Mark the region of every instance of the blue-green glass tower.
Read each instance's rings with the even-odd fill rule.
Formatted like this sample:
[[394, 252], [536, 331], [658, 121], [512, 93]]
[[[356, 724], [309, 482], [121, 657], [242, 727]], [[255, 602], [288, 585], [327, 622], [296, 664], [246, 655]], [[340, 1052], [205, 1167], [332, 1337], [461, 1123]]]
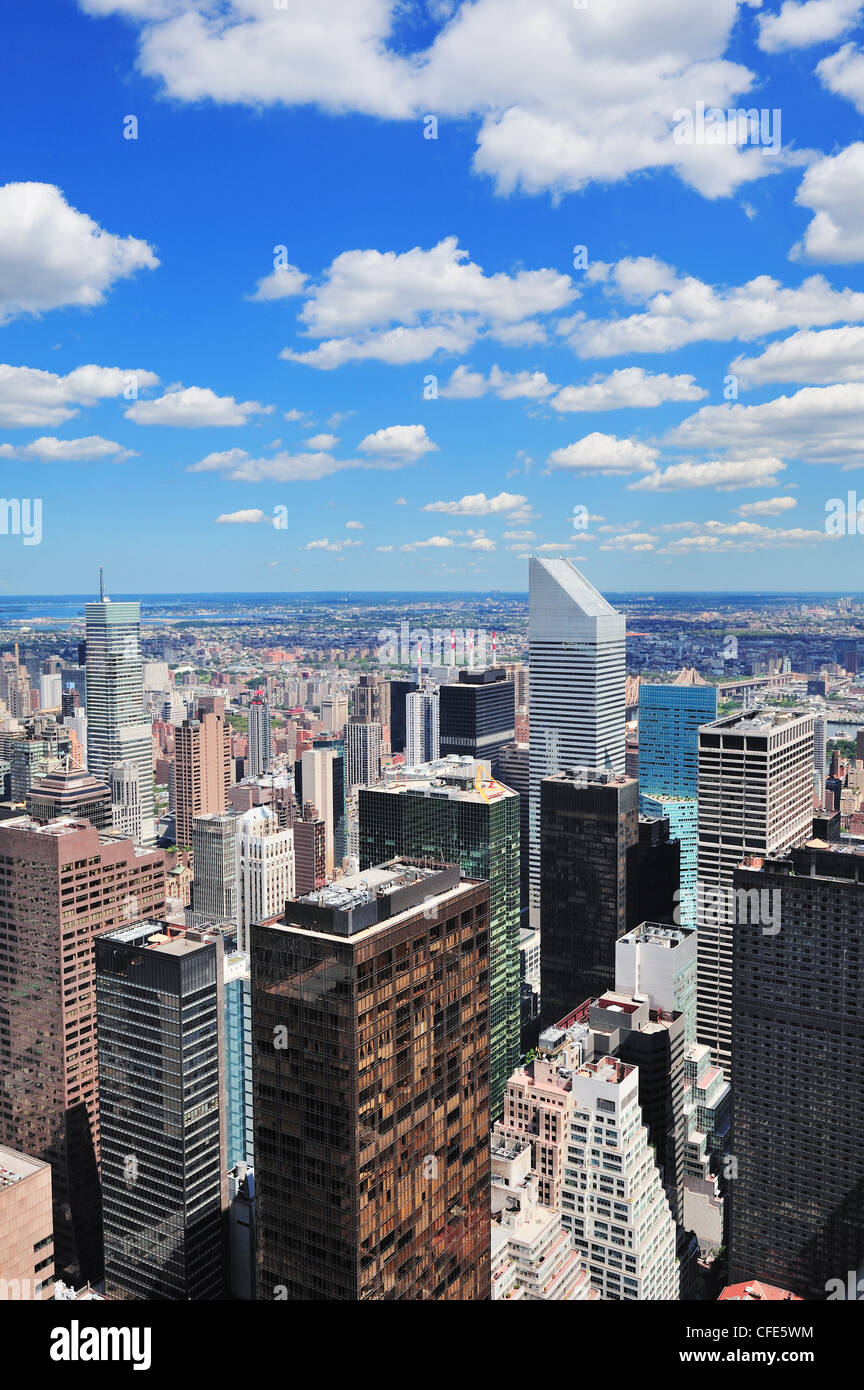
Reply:
[[233, 1169], [238, 1162], [245, 1162], [251, 1167], [254, 1162], [254, 1141], [252, 1093], [251, 986], [249, 956], [236, 951], [224, 959], [224, 1032], [225, 1040], [226, 1148], [227, 1170]]
[[681, 847], [679, 917], [680, 926], [697, 926], [698, 762], [698, 728], [717, 718], [717, 689], [709, 685], [642, 684], [639, 688], [639, 809], [643, 815], [669, 817], [671, 838], [679, 841]]
[[698, 789], [698, 730], [701, 725], [712, 722], [717, 718], [717, 689], [709, 685], [642, 684], [639, 688], [639, 781], [641, 794], [696, 798]]

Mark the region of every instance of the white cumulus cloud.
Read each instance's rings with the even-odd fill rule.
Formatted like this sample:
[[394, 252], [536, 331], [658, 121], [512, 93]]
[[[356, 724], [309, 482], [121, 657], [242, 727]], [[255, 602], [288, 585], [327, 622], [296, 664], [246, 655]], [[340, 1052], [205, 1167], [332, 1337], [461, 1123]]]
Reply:
[[622, 474], [637, 472], [650, 472], [656, 467], [657, 449], [631, 439], [621, 439], [615, 436], [598, 432], [594, 432], [569, 445], [552, 451], [547, 461], [547, 467], [551, 470], [566, 470], [583, 473]]
[[415, 462], [430, 452], [438, 450], [438, 446], [429, 439], [424, 425], [395, 425], [380, 429], [365, 436], [357, 446], [363, 453], [373, 455], [382, 463], [390, 461], [396, 464], [403, 462]]
[[91, 217], [70, 206], [58, 186], [38, 182], [16, 183], [0, 186], [0, 323], [23, 314], [37, 315], [62, 306], [92, 307], [101, 303], [116, 281], [132, 275], [140, 269], [155, 269], [159, 263], [151, 247], [143, 239], [115, 235], [101, 228]]
[[272, 407], [263, 406], [254, 401], [237, 402], [233, 396], [220, 397], [209, 388], [189, 387], [185, 389], [179, 386], [171, 388], [158, 399], [137, 402], [124, 412], [127, 418], [142, 426], [156, 425], [186, 428], [229, 427], [245, 425], [251, 415], [272, 412]]

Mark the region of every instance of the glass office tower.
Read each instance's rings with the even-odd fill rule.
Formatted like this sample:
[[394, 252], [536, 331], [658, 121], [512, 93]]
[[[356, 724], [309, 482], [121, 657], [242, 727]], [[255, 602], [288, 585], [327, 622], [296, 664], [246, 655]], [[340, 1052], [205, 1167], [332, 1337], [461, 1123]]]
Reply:
[[105, 934], [96, 940], [96, 981], [101, 1127], [101, 1159], [106, 1291], [114, 1298], [181, 1301], [217, 1299], [223, 1291], [223, 1245], [227, 1187], [220, 1079], [223, 1046], [222, 940], [172, 928], [151, 920]]
[[252, 1168], [254, 1162], [254, 1137], [252, 1095], [251, 981], [249, 957], [246, 953], [237, 952], [226, 957], [224, 968], [225, 1088], [227, 1102], [226, 1125], [226, 1166], [230, 1171], [243, 1161]]
[[541, 780], [571, 766], [605, 769], [620, 775], [625, 772], [625, 621], [567, 558], [543, 560], [532, 556], [529, 563], [530, 614], [529, 619], [530, 703], [530, 925], [540, 926], [541, 866]]
[[365, 869], [397, 855], [434, 862], [458, 863], [467, 878], [488, 880], [490, 896], [490, 1113], [493, 1120], [500, 1114], [506, 1084], [520, 1057], [520, 969], [519, 946], [520, 908], [520, 804], [518, 794], [488, 779], [474, 758], [442, 760], [400, 775], [400, 782], [373, 789], [361, 788], [358, 797], [360, 868]]
[[105, 783], [109, 783], [112, 767], [119, 762], [132, 762], [138, 769], [143, 844], [155, 842], [154, 809], [154, 780], [151, 724], [144, 711], [140, 618], [140, 604], [136, 602], [115, 602], [104, 598], [85, 605], [86, 647], [86, 703], [88, 742], [88, 770]]
[[641, 684], [639, 688], [639, 773], [640, 793], [649, 795], [696, 798], [698, 789], [698, 728], [717, 719], [717, 688], [709, 685]]
[[485, 883], [460, 881], [459, 868], [427, 869], [393, 860], [287, 904], [285, 918], [252, 926], [252, 948], [258, 1298], [269, 1301], [488, 1300], [490, 1295], [490, 1175], [488, 1081], [488, 890]]

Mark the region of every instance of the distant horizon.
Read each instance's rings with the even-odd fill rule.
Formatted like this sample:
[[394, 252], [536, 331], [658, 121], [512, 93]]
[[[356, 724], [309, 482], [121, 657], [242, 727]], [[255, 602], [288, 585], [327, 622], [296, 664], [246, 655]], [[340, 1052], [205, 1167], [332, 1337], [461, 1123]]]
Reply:
[[[410, 593], [430, 596], [497, 595], [505, 597], [529, 597], [529, 590], [507, 590], [499, 588], [471, 589], [435, 589], [427, 587], [371, 589], [347, 588], [342, 589], [242, 590], [141, 590], [117, 591], [105, 597], [127, 602], [136, 598], [200, 598], [287, 597], [317, 596], [324, 597], [350, 597], [390, 596]], [[687, 588], [605, 589], [605, 594], [665, 596], [711, 594], [726, 596], [767, 597], [786, 596], [805, 597], [864, 597], [864, 591], [849, 588], [831, 589], [730, 589], [691, 587]], [[98, 591], [31, 591], [18, 594], [0, 594], [0, 603], [20, 603], [29, 599], [53, 599], [98, 601]]]
[[[117, 591], [105, 597], [110, 601], [129, 601], [138, 598], [193, 598], [294, 597], [314, 596], [323, 597], [352, 597], [391, 596], [409, 593], [430, 596], [475, 596], [529, 597], [529, 590], [477, 589], [436, 590], [427, 588], [366, 590], [352, 589], [332, 590], [199, 590]], [[844, 589], [825, 590], [793, 589], [709, 589], [692, 588], [670, 589], [607, 589], [603, 593], [623, 596], [638, 595], [666, 596], [712, 594], [730, 597], [775, 597], [780, 596], [836, 598], [845, 597], [864, 597], [864, 590]], [[54, 592], [32, 592], [28, 593], [0, 595], [0, 603], [20, 603], [29, 599], [51, 599], [99, 601], [98, 593], [68, 591]]]
[[[428, 598], [475, 597], [529, 598], [529, 590], [475, 589], [434, 590], [426, 588], [404, 589], [381, 590], [346, 589], [342, 590], [217, 590], [183, 591], [179, 590], [115, 592], [105, 596], [110, 601], [124, 602], [151, 599], [183, 599], [302, 598], [385, 598], [411, 594]], [[620, 597], [647, 596], [662, 598], [681, 596], [710, 595], [719, 597], [778, 598], [864, 598], [864, 590], [844, 589], [828, 590], [758, 589], [626, 589], [616, 590], [607, 588], [603, 591], [606, 596]], [[34, 592], [17, 595], [0, 595], [0, 606], [25, 603], [29, 600], [51, 600], [99, 602], [98, 594], [69, 592]]]

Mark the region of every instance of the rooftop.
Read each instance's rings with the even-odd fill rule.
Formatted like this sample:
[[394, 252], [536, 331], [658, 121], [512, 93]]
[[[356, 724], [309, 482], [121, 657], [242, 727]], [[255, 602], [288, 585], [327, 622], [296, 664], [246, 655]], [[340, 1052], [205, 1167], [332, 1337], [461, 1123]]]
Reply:
[[725, 717], [700, 726], [700, 733], [707, 731], [764, 734], [812, 718], [812, 712], [799, 709], [785, 709], [766, 707], [754, 707]]
[[756, 1280], [725, 1287], [719, 1296], [718, 1301], [802, 1301], [798, 1296], [784, 1289], [769, 1285]]
[[428, 905], [458, 891], [463, 884], [459, 866], [397, 858], [375, 867], [348, 875], [311, 893], [286, 903], [285, 919], [261, 923], [265, 926], [305, 930], [343, 938], [391, 924], [404, 914], [422, 909], [431, 918], [437, 914]]
[[200, 949], [214, 939], [194, 930], [190, 932], [162, 921], [153, 919], [138, 922], [130, 926], [105, 933], [105, 939], [123, 944], [134, 945], [155, 951], [161, 954], [176, 956], [188, 955]]
[[45, 1162], [10, 1148], [0, 1146], [0, 1191], [13, 1186], [48, 1166]]
[[408, 768], [402, 766], [386, 770], [384, 784], [372, 788], [377, 793], [402, 794], [409, 792], [425, 795], [441, 796], [449, 800], [484, 801], [488, 803], [519, 794], [492, 778], [489, 761], [452, 755], [435, 761]]

